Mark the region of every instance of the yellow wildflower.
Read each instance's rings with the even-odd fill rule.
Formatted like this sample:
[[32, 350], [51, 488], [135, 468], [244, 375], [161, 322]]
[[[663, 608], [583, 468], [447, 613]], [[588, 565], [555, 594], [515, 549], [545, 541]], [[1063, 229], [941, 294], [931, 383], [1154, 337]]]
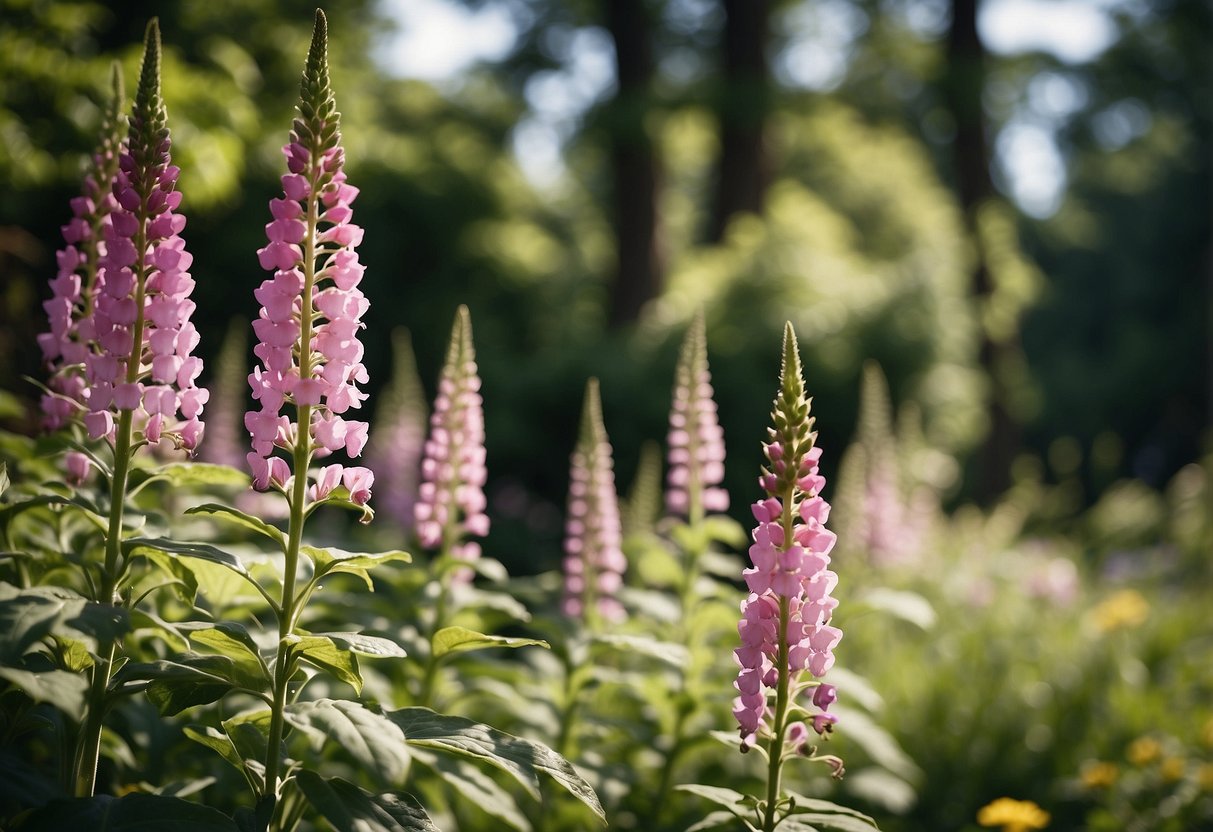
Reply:
[[1118, 778], [1119, 771], [1114, 763], [1101, 761], [1091, 761], [1084, 766], [1080, 776], [1084, 786], [1089, 789], [1094, 789], [1112, 787]]
[[1209, 763], [1205, 763], [1198, 768], [1196, 778], [1200, 788], [1206, 791], [1213, 792], [1213, 764]]
[[1150, 608], [1149, 604], [1140, 593], [1132, 589], [1126, 589], [1114, 593], [1094, 608], [1091, 615], [1097, 629], [1105, 633], [1114, 631], [1118, 629], [1135, 627], [1143, 623], [1147, 619]]
[[1045, 828], [1049, 822], [1050, 815], [1033, 802], [1016, 800], [1008, 797], [1002, 797], [985, 806], [978, 811], [977, 819], [979, 824], [988, 827], [1000, 827], [1003, 832], [1026, 832]]
[[1132, 742], [1127, 749], [1126, 756], [1129, 761], [1137, 766], [1145, 766], [1161, 757], [1162, 749], [1160, 743], [1152, 737], [1140, 737]]

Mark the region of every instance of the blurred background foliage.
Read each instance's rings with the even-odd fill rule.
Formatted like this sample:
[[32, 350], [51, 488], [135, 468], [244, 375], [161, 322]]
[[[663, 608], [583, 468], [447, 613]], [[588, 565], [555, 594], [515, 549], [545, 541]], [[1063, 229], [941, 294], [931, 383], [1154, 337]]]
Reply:
[[[992, 502], [1017, 474], [1070, 487], [1057, 519], [1072, 519], [1125, 476], [1158, 490], [1199, 454], [1210, 424], [1210, 8], [1198, 0], [1100, 3], [1113, 33], [1106, 48], [1079, 62], [1043, 50], [994, 55], [981, 43], [975, 0], [719, 0], [467, 0], [471, 12], [505, 14], [516, 36], [511, 48], [437, 83], [393, 77], [386, 57], [400, 19], [390, 4], [351, 0], [331, 10], [333, 70], [360, 222], [366, 229], [367, 357], [373, 393], [391, 377], [392, 330], [408, 327], [424, 387], [432, 392], [449, 320], [460, 301], [472, 309], [485, 388], [491, 498], [501, 514], [490, 548], [519, 573], [554, 563], [567, 457], [584, 377], [599, 375], [622, 488], [630, 482], [642, 442], [662, 437], [677, 341], [694, 310], [704, 308], [729, 457], [728, 485], [740, 495], [751, 483], [784, 319], [798, 326], [826, 453], [838, 454], [853, 436], [862, 364], [875, 359], [886, 373], [894, 407], [913, 406], [925, 445], [956, 461], [939, 484], [948, 503]], [[312, 3], [221, 0], [199, 3], [3, 0], [0, 21], [0, 321], [0, 385], [32, 403], [35, 391], [18, 377], [40, 375], [34, 339], [59, 237], [97, 121], [109, 62], [117, 58], [132, 78], [144, 21], [159, 14], [166, 43], [164, 85], [195, 265], [203, 355], [214, 359], [231, 319], [252, 317], [266, 202], [275, 193]], [[1003, 151], [1025, 128], [1048, 131], [1060, 154], [1064, 187], [1049, 206], [1022, 197]], [[518, 160], [537, 116], [560, 96], [582, 102], [557, 124], [561, 153], [538, 182]], [[604, 81], [588, 89], [576, 69], [596, 56]]]

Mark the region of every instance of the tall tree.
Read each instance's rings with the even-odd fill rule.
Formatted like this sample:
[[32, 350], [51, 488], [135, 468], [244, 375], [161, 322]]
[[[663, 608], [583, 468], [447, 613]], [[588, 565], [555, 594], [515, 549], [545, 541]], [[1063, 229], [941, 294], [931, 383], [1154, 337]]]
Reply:
[[660, 294], [664, 281], [664, 265], [660, 242], [659, 192], [661, 173], [660, 159], [647, 129], [647, 121], [651, 106], [656, 65], [651, 37], [653, 22], [649, 6], [644, 0], [610, 0], [604, 4], [607, 28], [614, 42], [618, 91], [605, 116], [609, 134], [612, 171], [612, 200], [616, 238], [617, 266], [611, 297], [610, 324], [617, 327], [635, 320], [644, 304]]
[[[955, 184], [974, 251], [974, 258], [971, 284], [973, 297], [979, 308], [989, 303], [995, 290], [988, 250], [983, 237], [979, 214], [988, 201], [996, 198], [990, 171], [990, 156], [983, 102], [986, 79], [986, 52], [977, 29], [977, 0], [951, 0], [952, 16], [946, 43], [946, 61], [942, 83], [943, 99], [954, 120], [956, 130], [952, 148]], [[1020, 445], [1020, 429], [1011, 416], [1003, 380], [1007, 357], [1016, 346], [1007, 338], [996, 340], [983, 322], [980, 336], [979, 361], [991, 386], [987, 409], [989, 428], [979, 453], [976, 488], [980, 498], [993, 499], [1010, 484], [1010, 465]]]
[[723, 237], [729, 221], [737, 212], [761, 213], [766, 189], [770, 178], [770, 167], [765, 138], [766, 119], [772, 105], [773, 89], [766, 54], [770, 31], [771, 0], [722, 0], [725, 22], [722, 40], [722, 77], [716, 111], [720, 132], [720, 154], [717, 166], [715, 192], [708, 234], [709, 241], [719, 242]]

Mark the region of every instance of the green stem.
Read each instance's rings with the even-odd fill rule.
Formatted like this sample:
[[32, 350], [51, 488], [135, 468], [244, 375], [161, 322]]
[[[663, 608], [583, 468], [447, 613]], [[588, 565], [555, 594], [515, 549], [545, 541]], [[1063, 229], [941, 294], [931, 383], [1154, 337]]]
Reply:
[[[114, 449], [114, 469], [111, 479], [109, 524], [106, 537], [105, 556], [98, 599], [99, 603], [113, 605], [119, 578], [123, 519], [132, 455], [133, 410], [120, 410]], [[102, 639], [98, 645], [98, 661], [94, 664], [75, 777], [75, 794], [79, 797], [91, 797], [94, 793], [108, 689], [118, 646], [113, 640]], [[145, 322], [144, 307], [148, 269], [143, 253], [147, 250], [147, 219], [149, 212], [145, 203], [141, 208], [139, 226], [133, 241], [136, 251], [142, 253], [136, 265], [135, 298], [136, 317], [131, 334], [132, 349], [126, 365], [126, 383], [136, 383], [140, 377]]]
[[[790, 605], [788, 597], [779, 597], [779, 625], [777, 630], [779, 642], [777, 665], [779, 673], [776, 694], [776, 702], [773, 721], [773, 735], [770, 742], [766, 807], [763, 828], [765, 832], [772, 832], [777, 821], [776, 810], [781, 790], [781, 770], [784, 748], [784, 736], [787, 725], [790, 680], [789, 659], [790, 649], [787, 638], [790, 613]], [[782, 518], [784, 549], [794, 544], [794, 518], [797, 507], [795, 499], [795, 481], [791, 481], [782, 495]]]
[[[439, 578], [439, 595], [435, 609], [435, 614], [429, 637], [430, 646], [418, 699], [418, 704], [422, 707], [430, 707], [432, 700], [440, 659], [435, 656], [434, 638], [438, 631], [443, 627], [448, 603], [448, 596], [447, 577]], [[447, 576], [452, 573], [448, 571]]]
[[[310, 438], [311, 405], [296, 405], [296, 439], [293, 451], [293, 487], [288, 498], [290, 512], [287, 544], [284, 551], [284, 572], [279, 618], [279, 640], [275, 662], [273, 695], [265, 767], [265, 793], [276, 801], [279, 796], [281, 760], [280, 749], [283, 737], [285, 710], [292, 671], [291, 646], [287, 639], [293, 634], [301, 609], [297, 608], [302, 599], [295, 597], [298, 563], [304, 525], [309, 470], [312, 454]], [[307, 228], [303, 256], [304, 284], [302, 291], [304, 306], [300, 318], [299, 378], [306, 379], [311, 376], [311, 345], [313, 325], [311, 303], [316, 277], [315, 263], [318, 210], [317, 175], [312, 175], [313, 185], [308, 200]]]

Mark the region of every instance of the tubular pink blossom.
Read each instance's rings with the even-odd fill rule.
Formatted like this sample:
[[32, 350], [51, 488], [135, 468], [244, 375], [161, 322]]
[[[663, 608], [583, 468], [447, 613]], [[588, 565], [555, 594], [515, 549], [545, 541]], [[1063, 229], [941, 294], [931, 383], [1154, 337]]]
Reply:
[[[789, 324], [785, 334], [784, 359], [780, 393], [775, 399], [768, 442], [763, 445], [768, 467], [764, 467], [759, 482], [767, 496], [751, 507], [757, 521], [749, 554], [752, 566], [742, 572], [751, 593], [742, 604], [742, 617], [738, 628], [742, 644], [733, 652], [739, 668], [733, 712], [740, 729], [743, 750], [754, 745], [761, 727], [773, 728], [768, 698], [778, 688], [782, 676], [788, 676], [790, 689], [795, 690], [802, 672], [821, 678], [834, 664], [833, 650], [843, 633], [830, 623], [837, 602], [831, 595], [838, 576], [828, 569], [836, 535], [825, 527], [830, 507], [819, 494], [826, 481], [819, 473], [820, 449], [817, 445], [802, 380], [795, 336]], [[837, 698], [833, 685], [808, 684], [816, 690], [811, 702], [823, 711]], [[812, 717], [812, 728], [820, 734], [829, 730], [836, 718], [823, 712]], [[780, 668], [781, 655], [786, 655], [787, 665]]]
[[677, 370], [668, 438], [670, 466], [667, 479], [666, 506], [670, 513], [695, 519], [704, 512], [726, 512], [729, 504], [728, 494], [720, 485], [724, 476], [725, 447], [722, 429], [719, 424], [707, 358], [705, 327], [702, 315], [696, 315], [683, 343]]
[[133, 424], [151, 445], [165, 438], [193, 453], [203, 429], [199, 417], [210, 393], [195, 385], [202, 363], [193, 353], [199, 341], [190, 318], [196, 306], [189, 297], [195, 284], [188, 270], [193, 262], [180, 235], [187, 221], [179, 212], [181, 193], [175, 189], [180, 170], [171, 163], [171, 143], [159, 81], [159, 30], [151, 36], [130, 121], [128, 138], [112, 182], [113, 207], [101, 230], [104, 253], [100, 255], [94, 296], [88, 320], [82, 323], [96, 344], [84, 357], [86, 424], [90, 438], [114, 440], [115, 411], [131, 411]]
[[[483, 488], [487, 478], [483, 405], [473, 343], [470, 315], [466, 306], [459, 306], [453, 327], [446, 360], [439, 381], [439, 389], [430, 418], [430, 434], [424, 445], [419, 496], [414, 508], [415, 527], [421, 545], [465, 561], [475, 561], [480, 555], [479, 543], [465, 539], [470, 535], [484, 537], [490, 528]], [[470, 569], [455, 572], [455, 579], [465, 581], [471, 579]]]
[[[116, 64], [112, 74], [112, 90], [101, 128], [101, 138], [84, 178], [82, 195], [71, 199], [72, 219], [61, 229], [66, 246], [56, 254], [57, 274], [50, 282], [52, 297], [42, 304], [48, 317], [49, 330], [39, 335], [37, 340], [50, 375], [48, 381], [49, 392], [42, 397], [43, 427], [54, 431], [76, 418], [83, 408], [87, 384], [83, 371], [86, 359], [97, 347], [91, 321], [91, 314], [106, 253], [105, 239], [117, 204], [112, 189], [120, 154], [124, 152], [126, 125], [121, 113], [124, 101], [122, 73]], [[76, 480], [78, 471], [69, 471], [69, 476]]]
[[[258, 341], [253, 350], [260, 363], [247, 378], [258, 407], [244, 415], [253, 450], [249, 460], [256, 489], [285, 486], [274, 448], [292, 452], [301, 442], [308, 458], [325, 458], [338, 451], [351, 458], [359, 457], [368, 438], [368, 424], [344, 415], [359, 408], [367, 396], [358, 387], [368, 381], [359, 334], [370, 303], [357, 287], [362, 271], [355, 248], [362, 238], [361, 229], [350, 224], [358, 189], [347, 183], [336, 106], [328, 80], [327, 58], [315, 41], [304, 78], [300, 112], [284, 151], [289, 172], [282, 176], [283, 197], [270, 200], [271, 221], [264, 226], [268, 244], [257, 252], [261, 267], [272, 273], [253, 293], [262, 306], [252, 326]], [[347, 489], [354, 504], [365, 505], [370, 498], [374, 475], [366, 468], [331, 463], [316, 472], [307, 492], [308, 500], [325, 500], [338, 485]], [[306, 432], [288, 414], [306, 423]]]
[[592, 619], [595, 614], [610, 622], [618, 622], [626, 616], [625, 610], [616, 598], [627, 564], [621, 546], [622, 533], [613, 469], [613, 454], [603, 421], [598, 381], [591, 377], [587, 386], [579, 439], [571, 457], [569, 493], [565, 543], [563, 612], [570, 617]]

